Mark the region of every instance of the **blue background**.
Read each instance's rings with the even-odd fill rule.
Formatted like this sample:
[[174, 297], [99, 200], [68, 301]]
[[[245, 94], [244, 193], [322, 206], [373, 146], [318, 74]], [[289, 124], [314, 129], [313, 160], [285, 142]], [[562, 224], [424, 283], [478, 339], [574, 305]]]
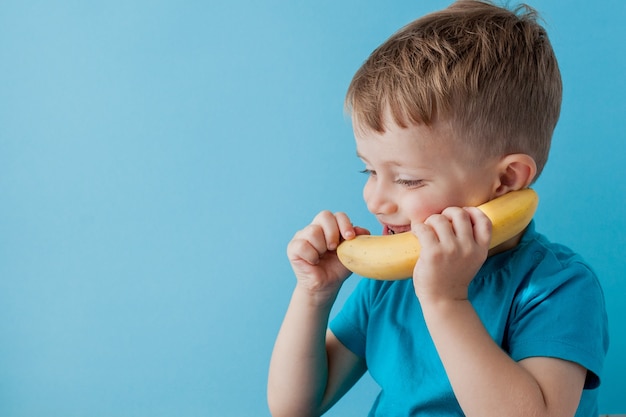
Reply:
[[[449, 1], [243, 1], [110, 0], [106, 2], [7, 0], [0, 2], [0, 416], [266, 416], [265, 388], [269, 355], [294, 283], [284, 251], [291, 236], [321, 209], [346, 210], [358, 224], [378, 230], [361, 199], [360, 164], [355, 156], [350, 125], [342, 109], [345, 90], [353, 74], [369, 53], [395, 30], [422, 14], [449, 5]], [[626, 3], [620, 0], [562, 2], [538, 0], [531, 3], [542, 13], [560, 61], [565, 87], [562, 115], [548, 166], [536, 186], [541, 198], [537, 226], [550, 237], [570, 245], [595, 266], [606, 292], [612, 337], [601, 396], [601, 412], [626, 413], [623, 384], [626, 373], [626, 265], [623, 252], [626, 241], [624, 158], [626, 154], [624, 84]], [[377, 389], [366, 376], [329, 416], [366, 415]], [[356, 278], [347, 282], [339, 304], [356, 283]]]

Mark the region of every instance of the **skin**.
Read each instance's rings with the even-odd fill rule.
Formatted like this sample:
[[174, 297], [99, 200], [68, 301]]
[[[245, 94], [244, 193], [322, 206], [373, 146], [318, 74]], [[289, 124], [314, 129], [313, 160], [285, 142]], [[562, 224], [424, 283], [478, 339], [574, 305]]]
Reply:
[[[356, 130], [356, 151], [364, 163], [368, 178], [362, 193], [368, 209], [381, 223], [384, 233], [412, 230], [420, 240], [422, 250], [413, 274], [415, 293], [421, 304], [425, 321], [458, 400], [466, 416], [552, 417], [573, 416], [579, 403], [587, 371], [577, 364], [553, 358], [537, 357], [515, 362], [491, 339], [468, 299], [468, 286], [489, 254], [513, 248], [519, 241], [519, 235], [489, 252], [488, 247], [491, 234], [491, 221], [476, 206], [507, 192], [527, 187], [535, 177], [536, 167], [532, 158], [524, 154], [513, 154], [484, 160], [482, 164], [474, 164], [454, 144], [454, 133], [444, 125], [399, 127], [387, 118], [386, 133]], [[330, 408], [367, 371], [365, 361], [343, 346], [327, 328], [330, 311], [341, 286], [351, 273], [338, 260], [335, 250], [341, 241], [369, 231], [353, 226], [347, 214], [323, 211], [306, 227], [296, 233], [288, 245], [287, 253], [297, 280], [290, 304], [276, 341], [270, 365], [268, 385], [268, 401], [273, 416], [318, 416]]]

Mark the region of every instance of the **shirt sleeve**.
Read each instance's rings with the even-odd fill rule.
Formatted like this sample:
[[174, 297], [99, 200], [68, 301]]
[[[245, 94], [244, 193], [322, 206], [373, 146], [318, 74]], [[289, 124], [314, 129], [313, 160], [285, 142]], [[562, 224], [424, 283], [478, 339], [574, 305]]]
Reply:
[[608, 349], [608, 326], [603, 292], [595, 274], [587, 265], [576, 259], [564, 266], [553, 253], [547, 253], [544, 260], [533, 273], [528, 284], [513, 306], [513, 318], [510, 323], [508, 339], [511, 357], [517, 361], [530, 357], [553, 357], [577, 363], [589, 370], [584, 388], [591, 389], [599, 387], [604, 357]]
[[366, 279], [362, 279], [350, 295], [337, 315], [330, 323], [330, 329], [340, 342], [356, 355], [363, 358], [365, 357], [366, 349], [366, 336], [367, 332], [369, 304], [372, 280]]

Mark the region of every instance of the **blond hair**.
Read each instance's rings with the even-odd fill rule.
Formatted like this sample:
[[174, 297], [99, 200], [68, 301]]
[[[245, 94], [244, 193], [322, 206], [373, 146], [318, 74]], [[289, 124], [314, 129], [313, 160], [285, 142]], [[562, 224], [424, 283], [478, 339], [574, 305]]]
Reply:
[[522, 5], [511, 11], [483, 1], [460, 0], [443, 10], [424, 16], [401, 29], [374, 51], [354, 76], [346, 95], [346, 108], [351, 113], [357, 128], [385, 132], [384, 115], [388, 109], [396, 123], [404, 128], [413, 123], [431, 125], [436, 121], [446, 121], [451, 125], [456, 137], [478, 158], [516, 153], [526, 153], [535, 159], [539, 174], [547, 161], [552, 135], [560, 113], [562, 86], [558, 64], [545, 29], [537, 22], [538, 14], [527, 5]]

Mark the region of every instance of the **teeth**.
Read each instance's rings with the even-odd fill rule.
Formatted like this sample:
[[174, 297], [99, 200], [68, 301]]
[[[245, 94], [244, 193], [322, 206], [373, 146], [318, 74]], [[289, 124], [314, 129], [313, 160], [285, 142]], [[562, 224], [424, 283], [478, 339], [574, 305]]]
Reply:
[[389, 229], [389, 234], [394, 235], [395, 233], [395, 231], [391, 229]]

